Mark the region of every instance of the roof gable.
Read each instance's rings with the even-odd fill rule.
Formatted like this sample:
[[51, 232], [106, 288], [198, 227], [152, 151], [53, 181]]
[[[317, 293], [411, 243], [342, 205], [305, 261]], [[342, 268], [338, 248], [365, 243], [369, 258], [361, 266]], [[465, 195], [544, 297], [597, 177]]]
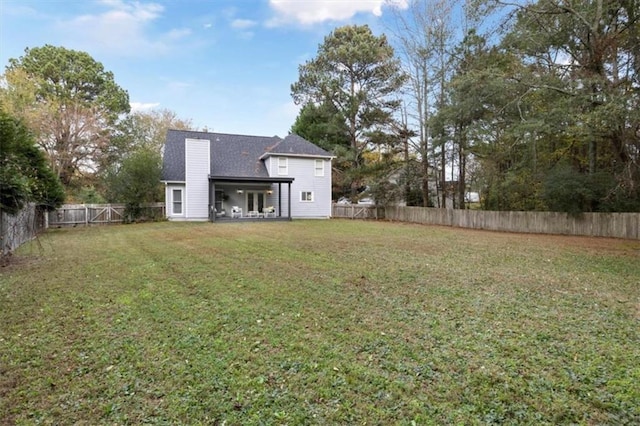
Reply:
[[300, 156], [323, 157], [333, 157], [330, 153], [299, 136], [294, 134], [289, 134], [275, 146], [263, 155], [264, 158], [270, 155], [283, 155]]

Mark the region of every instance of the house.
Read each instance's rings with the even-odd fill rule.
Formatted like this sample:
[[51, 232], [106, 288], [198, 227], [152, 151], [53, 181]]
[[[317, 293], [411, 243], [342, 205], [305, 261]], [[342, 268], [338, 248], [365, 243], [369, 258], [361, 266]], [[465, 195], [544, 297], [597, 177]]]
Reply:
[[162, 181], [165, 185], [166, 215], [171, 220], [209, 220], [257, 218], [329, 218], [331, 214], [331, 167], [332, 155], [301, 137], [291, 134], [284, 138], [241, 135], [179, 130], [168, 130], [164, 149]]

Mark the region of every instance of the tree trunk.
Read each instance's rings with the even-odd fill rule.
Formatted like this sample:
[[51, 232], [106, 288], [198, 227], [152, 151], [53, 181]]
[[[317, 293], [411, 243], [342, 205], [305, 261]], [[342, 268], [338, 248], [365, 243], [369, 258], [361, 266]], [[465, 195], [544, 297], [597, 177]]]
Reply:
[[466, 152], [465, 148], [466, 144], [466, 137], [463, 130], [461, 125], [460, 134], [460, 145], [458, 155], [459, 153], [459, 165], [458, 188], [458, 196], [459, 200], [458, 204], [458, 208], [462, 209], [466, 209], [465, 203], [466, 181]]
[[440, 208], [446, 208], [447, 191], [446, 184], [446, 157], [445, 148], [447, 144], [443, 143], [441, 149], [441, 204]]

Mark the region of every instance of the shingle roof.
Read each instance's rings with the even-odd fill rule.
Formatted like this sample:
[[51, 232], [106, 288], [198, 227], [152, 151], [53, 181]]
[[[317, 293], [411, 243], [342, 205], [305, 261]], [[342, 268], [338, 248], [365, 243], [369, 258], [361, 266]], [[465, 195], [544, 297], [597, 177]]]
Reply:
[[184, 140], [185, 140], [183, 132], [172, 130], [168, 130], [163, 155], [163, 163], [162, 180], [167, 181], [185, 181], [185, 159]]
[[265, 178], [269, 176], [262, 160], [265, 156], [277, 154], [286, 155], [298, 155], [330, 157], [331, 154], [296, 135], [289, 135], [283, 139], [276, 136], [270, 137], [178, 130], [171, 130], [167, 132], [166, 142], [164, 150], [162, 181], [185, 181], [185, 140], [189, 138], [194, 139], [204, 139], [210, 141], [211, 168], [210, 175], [222, 177]]
[[289, 155], [315, 156], [324, 157], [332, 156], [328, 152], [297, 135], [293, 134], [289, 134], [274, 147], [267, 152], [265, 156], [278, 154]]

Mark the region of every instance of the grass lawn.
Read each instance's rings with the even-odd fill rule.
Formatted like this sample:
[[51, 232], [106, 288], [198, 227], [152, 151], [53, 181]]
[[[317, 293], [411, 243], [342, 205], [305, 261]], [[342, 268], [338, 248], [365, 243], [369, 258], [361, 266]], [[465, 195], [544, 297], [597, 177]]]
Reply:
[[0, 269], [0, 424], [408, 424], [640, 424], [640, 241], [508, 234], [384, 222], [333, 220], [226, 224], [160, 223], [51, 231], [18, 251], [10, 265]]

